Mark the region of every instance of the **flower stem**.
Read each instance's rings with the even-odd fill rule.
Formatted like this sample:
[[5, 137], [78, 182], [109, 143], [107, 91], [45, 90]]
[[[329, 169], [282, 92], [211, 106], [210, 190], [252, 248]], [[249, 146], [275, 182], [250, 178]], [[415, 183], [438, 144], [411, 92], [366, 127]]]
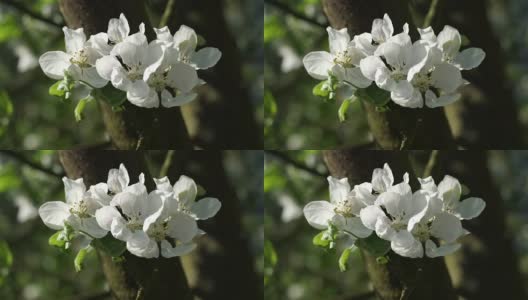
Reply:
[[432, 0], [427, 14], [424, 19], [423, 26], [423, 28], [429, 27], [434, 19], [434, 18], [436, 14], [437, 8], [440, 1], [438, 0]]

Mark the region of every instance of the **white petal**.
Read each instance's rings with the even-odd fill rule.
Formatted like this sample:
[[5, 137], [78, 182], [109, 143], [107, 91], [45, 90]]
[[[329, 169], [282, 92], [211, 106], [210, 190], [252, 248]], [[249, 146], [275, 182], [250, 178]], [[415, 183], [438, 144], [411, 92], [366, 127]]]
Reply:
[[216, 213], [220, 210], [221, 206], [221, 202], [217, 199], [208, 197], [209, 198], [204, 198], [194, 203], [191, 209], [191, 211], [195, 216], [198, 220], [203, 220], [208, 219], [216, 215]]
[[100, 227], [108, 231], [111, 230], [111, 226], [114, 219], [122, 219], [122, 217], [118, 210], [115, 207], [111, 206], [104, 206], [96, 211], [95, 216], [96, 220]]
[[481, 198], [471, 197], [461, 201], [459, 206], [455, 210], [455, 215], [462, 219], [472, 219], [480, 215], [485, 208], [486, 204]]
[[134, 232], [127, 241], [127, 250], [131, 253], [135, 255], [140, 257], [151, 258], [155, 258], [159, 257], [159, 249], [157, 244], [154, 240], [150, 239], [146, 233], [140, 230]]
[[338, 30], [334, 29], [331, 27], [327, 27], [327, 31], [329, 36], [329, 42], [330, 52], [334, 54], [336, 54], [345, 50], [346, 50], [350, 41], [350, 37], [349, 35], [346, 27]]
[[384, 217], [385, 217], [385, 214], [379, 206], [375, 205], [371, 205], [364, 208], [360, 211], [360, 216], [361, 220], [365, 226], [366, 227], [370, 229], [375, 230], [376, 228], [376, 224], [379, 218]]
[[347, 198], [349, 193], [350, 193], [350, 186], [348, 183], [348, 178], [340, 178], [342, 179], [335, 178], [331, 176], [327, 176], [327, 180], [329, 184], [330, 202], [334, 203], [334, 204]]
[[455, 58], [454, 63], [457, 67], [463, 70], [469, 70], [474, 68], [480, 65], [484, 59], [486, 54], [482, 49], [478, 48], [468, 48], [459, 53]]
[[437, 97], [431, 90], [427, 90], [425, 94], [425, 103], [428, 107], [432, 108], [441, 107], [448, 105], [457, 101], [460, 99], [461, 95], [460, 93], [452, 93], [444, 95]]
[[182, 175], [174, 185], [173, 189], [175, 196], [180, 202], [186, 206], [190, 207], [195, 200], [197, 193], [197, 188], [196, 184], [193, 179], [187, 176]]
[[387, 212], [393, 217], [402, 216], [405, 211], [405, 207], [404, 204], [405, 198], [401, 195], [397, 193], [391, 192], [384, 192], [378, 197], [376, 201], [376, 205], [384, 206]]
[[394, 181], [394, 177], [393, 176], [392, 171], [387, 163], [385, 163], [383, 169], [379, 168], [376, 168], [373, 172], [372, 179], [371, 181], [373, 190], [379, 192], [383, 192], [393, 185]]
[[388, 40], [393, 34], [394, 30], [392, 22], [390, 18], [387, 14], [385, 14], [383, 19], [375, 19], [373, 22], [371, 31], [373, 40], [379, 43], [382, 43]]
[[442, 245], [439, 247], [431, 240], [427, 240], [425, 244], [426, 255], [431, 258], [439, 257], [444, 256], [451, 254], [456, 251], [461, 247], [461, 244], [457, 243], [447, 244]]
[[354, 186], [354, 191], [356, 195], [356, 197], [366, 205], [370, 205], [374, 204], [375, 200], [376, 200], [377, 196], [372, 194], [372, 184], [368, 182], [367, 182]]
[[462, 85], [462, 78], [460, 70], [456, 67], [450, 64], [444, 63], [435, 67], [435, 68], [431, 75], [432, 85], [440, 89], [446, 93], [450, 93], [454, 91]]
[[124, 164], [120, 164], [119, 169], [111, 169], [108, 174], [107, 182], [108, 186], [108, 189], [115, 194], [122, 191], [129, 185], [130, 181], [129, 175], [127, 170]]
[[123, 91], [127, 91], [132, 83], [128, 77], [125, 70], [123, 69], [113, 69], [112, 74], [111, 72], [110, 80], [113, 86], [118, 89]]
[[390, 65], [399, 69], [403, 69], [405, 62], [405, 57], [403, 49], [401, 45], [391, 42], [387, 42], [379, 46], [376, 52], [385, 57], [387, 63]]
[[370, 56], [361, 60], [360, 64], [360, 68], [362, 72], [363, 75], [370, 80], [376, 80], [375, 76], [377, 71], [381, 69], [382, 70], [387, 68], [385, 64], [379, 57], [375, 56]]
[[387, 216], [384, 215], [379, 218], [378, 219], [375, 225], [375, 229], [376, 233], [380, 238], [391, 241], [395, 235], [397, 231], [393, 229], [392, 226], [391, 222]]
[[119, 61], [113, 56], [104, 56], [96, 61], [96, 68], [99, 75], [103, 78], [110, 81], [112, 72], [115, 69], [124, 69]]
[[429, 26], [429, 27], [421, 29], [422, 28], [418, 28], [418, 31], [420, 35], [421, 40], [424, 40], [432, 44], [437, 42], [437, 38], [432, 27]]
[[194, 238], [198, 231], [196, 220], [190, 216], [186, 214], [182, 213], [178, 213], [172, 215], [170, 220], [167, 225], [167, 234], [181, 242], [186, 243], [190, 241]]
[[155, 34], [156, 32], [157, 39], [168, 43], [173, 41], [173, 38], [170, 32], [170, 29], [166, 26], [160, 29], [154, 28]]
[[447, 174], [439, 184], [438, 189], [439, 195], [442, 199], [445, 205], [452, 207], [457, 207], [459, 202], [462, 190], [459, 181], [455, 178]]
[[192, 67], [186, 64], [182, 63], [177, 63], [172, 65], [171, 69], [167, 75], [167, 84], [172, 87], [175, 88], [184, 93], [190, 92], [198, 83], [198, 78], [196, 70]]
[[464, 230], [462, 227], [461, 221], [456, 217], [448, 213], [443, 212], [437, 215], [433, 221], [431, 227], [431, 234], [436, 237], [441, 239], [448, 243], [454, 242], [458, 238], [464, 234]]
[[421, 189], [426, 191], [434, 193], [437, 192], [437, 187], [434, 180], [432, 176], [430, 176], [426, 178], [418, 178], [418, 180], [421, 186]]
[[373, 55], [376, 50], [377, 46], [376, 45], [372, 45], [372, 35], [369, 33], [364, 33], [354, 36], [353, 41], [356, 47], [361, 50], [364, 54], [368, 56]]
[[[81, 80], [96, 88], [101, 88], [105, 86], [108, 82], [109, 81], [105, 79], [100, 76], [97, 71], [96, 67], [79, 68], [75, 65], [74, 65], [70, 66], [70, 67], [71, 74], [74, 79]], [[76, 67], [75, 68], [71, 68], [72, 66]]]
[[87, 46], [88, 46], [96, 50], [101, 56], [105, 56], [110, 54], [110, 53], [113, 48], [113, 46], [108, 44], [108, 37], [107, 33], [103, 32], [99, 33], [91, 36], [87, 42]]
[[334, 218], [335, 214], [334, 209], [334, 205], [327, 201], [314, 201], [308, 203], [303, 209], [304, 215], [308, 222], [311, 226], [317, 229], [323, 230], [328, 228], [328, 223]]
[[165, 89], [165, 90], [162, 91], [161, 96], [161, 102], [162, 106], [169, 108], [179, 106], [181, 106], [195, 100], [198, 95], [197, 93], [186, 93], [178, 94], [177, 96], [173, 97], [171, 93]]
[[188, 47], [193, 50], [196, 48], [197, 42], [197, 36], [194, 30], [191, 28], [187, 26], [183, 25], [181, 25], [179, 29], [174, 35], [174, 36], [173, 40], [175, 45], [180, 45], [184, 42], [186, 42]]
[[372, 230], [366, 227], [363, 224], [360, 218], [356, 217], [345, 218], [339, 215], [335, 216], [339, 218], [334, 218], [334, 225], [338, 228], [345, 231], [350, 233], [359, 238], [365, 238], [371, 235]]
[[63, 27], [63, 31], [65, 36], [65, 44], [67, 53], [73, 54], [74, 53], [82, 49], [83, 48], [86, 41], [86, 36], [84, 32], [83, 28], [74, 29], [70, 29], [66, 27]]
[[116, 45], [111, 52], [111, 55], [119, 56], [124, 64], [130, 66], [139, 66], [142, 61], [147, 51], [145, 46], [143, 46], [128, 42], [123, 42]]
[[89, 194], [91, 199], [96, 202], [101, 206], [109, 205], [111, 198], [111, 197], [108, 193], [108, 187], [106, 183], [98, 183], [98, 184], [91, 186], [88, 191]]
[[165, 240], [161, 241], [161, 255], [166, 258], [176, 257], [185, 255], [189, 253], [195, 249], [197, 245], [194, 243], [180, 244], [174, 247], [168, 242], [168, 241]]
[[199, 69], [207, 69], [217, 64], [221, 57], [222, 53], [216, 48], [211, 47], [207, 47], [201, 49], [192, 55], [191, 61], [192, 65]]
[[459, 50], [461, 45], [461, 37], [458, 30], [448, 25], [447, 24], [439, 34], [437, 38], [438, 44], [444, 52], [444, 54], [451, 58], [455, 57]]
[[167, 193], [171, 193], [172, 191], [172, 186], [168, 177], [166, 176], [164, 177], [159, 179], [155, 178], [154, 179], [156, 185], [156, 189]]
[[391, 99], [397, 104], [404, 107], [415, 108], [419, 108], [423, 107], [424, 102], [421, 94], [419, 90], [413, 87], [409, 82], [405, 80], [401, 80], [393, 86], [391, 93]]
[[328, 77], [328, 73], [331, 69], [334, 64], [333, 61], [334, 57], [330, 53], [323, 51], [314, 51], [316, 52], [311, 52], [304, 56], [303, 60], [303, 64], [305, 68], [309, 75], [316, 79], [320, 80], [324, 80]]
[[116, 218], [112, 221], [110, 229], [112, 235], [117, 239], [123, 241], [127, 241], [133, 233], [128, 229], [126, 222], [123, 218]]
[[125, 16], [121, 12], [119, 19], [115, 18], [110, 19], [108, 26], [108, 38], [115, 43], [118, 43], [124, 40], [129, 34], [130, 30], [128, 22]]
[[130, 84], [127, 93], [127, 99], [133, 104], [140, 107], [151, 108], [155, 107], [159, 107], [159, 97], [155, 90], [151, 88], [147, 83], [142, 80], [137, 80]]
[[86, 191], [86, 188], [83, 181], [83, 177], [75, 180], [70, 179], [66, 177], [63, 177], [62, 181], [63, 179], [66, 201], [68, 203], [74, 203], [74, 202], [82, 200], [84, 195]]
[[105, 236], [107, 233], [109, 231], [102, 228], [98, 225], [98, 223], [94, 217], [90, 217], [88, 218], [78, 218], [79, 221], [78, 224], [72, 224], [72, 228], [73, 227], [82, 232], [86, 233], [91, 237], [97, 238], [101, 238]]
[[61, 230], [64, 226], [64, 222], [70, 215], [69, 209], [69, 205], [61, 201], [53, 201], [45, 203], [40, 207], [38, 211], [41, 218], [45, 225], [52, 229], [57, 230]]
[[423, 257], [424, 252], [423, 245], [419, 241], [415, 239], [413, 235], [407, 231], [402, 230], [395, 234], [391, 242], [391, 247], [394, 252], [402, 256], [406, 257], [415, 258], [419, 258]]
[[369, 86], [373, 82], [362, 75], [361, 68], [357, 67], [349, 68], [345, 68], [340, 65], [334, 65], [332, 69], [332, 74], [337, 77], [337, 79], [350, 83], [358, 88], [365, 88]]
[[65, 52], [59, 51], [49, 51], [40, 56], [39, 61], [40, 66], [44, 73], [50, 78], [59, 80], [64, 78], [64, 71], [68, 69], [71, 64], [69, 60], [71, 56]]

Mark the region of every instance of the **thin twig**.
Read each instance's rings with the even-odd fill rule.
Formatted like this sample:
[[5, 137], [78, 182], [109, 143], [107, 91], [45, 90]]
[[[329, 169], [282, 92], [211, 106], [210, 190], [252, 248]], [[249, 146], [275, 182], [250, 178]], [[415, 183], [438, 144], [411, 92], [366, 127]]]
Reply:
[[277, 158], [295, 167], [313, 175], [322, 177], [326, 178], [329, 174], [327, 173], [323, 173], [315, 169], [309, 167], [293, 159], [287, 155], [282, 152], [275, 150], [265, 150], [265, 153], [272, 155]]
[[60, 28], [64, 27], [66, 25], [63, 23], [58, 23], [51, 19], [45, 17], [38, 13], [33, 11], [22, 4], [13, 0], [3, 0], [2, 3], [3, 3], [10, 6], [15, 9], [35, 19], [53, 26]]
[[424, 178], [427, 177], [431, 176], [435, 167], [437, 163], [437, 161], [439, 150], [432, 150], [428, 161], [424, 169], [423, 176]]
[[172, 160], [174, 156], [175, 151], [173, 150], [168, 150], [164, 161], [160, 170], [160, 175], [159, 173], [160, 178], [165, 177], [167, 174], [170, 167], [172, 163]]
[[276, 0], [265, 0], [265, 2], [273, 6], [287, 14], [288, 14], [298, 19], [306, 22], [313, 25], [324, 28], [328, 27], [329, 25], [325, 23], [320, 23], [320, 22], [316, 20], [306, 16], [294, 10], [287, 5]]
[[168, 0], [164, 11], [160, 20], [159, 27], [161, 28], [167, 25], [170, 18], [174, 9], [175, 0]]
[[439, 0], [432, 0], [427, 14], [424, 19], [423, 26], [423, 28], [429, 27], [434, 19], [439, 2]]
[[34, 169], [55, 177], [61, 178], [65, 176], [65, 174], [63, 173], [58, 173], [35, 162], [29, 159], [20, 153], [10, 150], [0, 150], [0, 153], [10, 157]]

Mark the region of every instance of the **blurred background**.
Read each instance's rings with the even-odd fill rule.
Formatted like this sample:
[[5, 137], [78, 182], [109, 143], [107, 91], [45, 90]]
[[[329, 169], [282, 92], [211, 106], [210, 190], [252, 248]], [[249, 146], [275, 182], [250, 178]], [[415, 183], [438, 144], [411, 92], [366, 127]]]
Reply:
[[[75, 244], [71, 252], [64, 253], [48, 245], [48, 238], [55, 232], [43, 224], [37, 212], [39, 206], [46, 201], [65, 200], [62, 179], [64, 173], [56, 151], [25, 151], [17, 152], [0, 150], [0, 299], [85, 299], [112, 299], [95, 252], [87, 256], [83, 271], [76, 273], [73, 262], [79, 246]], [[231, 299], [234, 289], [252, 299], [258, 299], [262, 294], [263, 250], [263, 151], [207, 151], [181, 152], [175, 151], [167, 173], [173, 182], [182, 174], [188, 175], [206, 190], [208, 196], [217, 197], [222, 203], [222, 208], [215, 218], [198, 223], [208, 234], [200, 239], [198, 249], [183, 259], [183, 264], [189, 282], [197, 299]], [[150, 151], [145, 153], [150, 173], [154, 176], [159, 173], [166, 156], [166, 151]], [[131, 178], [131, 182], [136, 182], [137, 178]], [[229, 269], [229, 277], [224, 273]]]
[[[482, 197], [486, 202], [486, 208], [479, 218], [464, 222], [464, 227], [473, 233], [460, 239], [464, 247], [454, 254], [445, 258], [453, 284], [460, 299], [527, 299], [526, 289], [528, 279], [528, 151], [462, 151], [446, 152], [440, 151], [437, 155], [436, 166], [432, 175], [437, 183], [447, 174], [456, 176], [469, 192], [468, 196]], [[329, 200], [327, 178], [328, 174], [321, 151], [273, 151], [267, 150], [265, 157], [264, 196], [265, 206], [265, 299], [315, 300], [322, 299], [370, 300], [376, 299], [359, 251], [352, 252], [346, 272], [339, 272], [338, 261], [340, 252], [326, 252], [312, 244], [312, 239], [319, 231], [311, 227], [304, 218], [302, 209], [310, 201]], [[406, 153], [414, 170], [406, 170], [420, 177], [430, 157], [430, 151], [411, 151]], [[395, 181], [400, 183], [401, 177], [395, 175]], [[417, 184], [416, 179], [411, 179], [411, 185]], [[368, 159], [368, 154], [361, 156]]]
[[[76, 123], [73, 113], [76, 103], [64, 103], [47, 93], [54, 81], [44, 75], [38, 64], [38, 57], [47, 51], [64, 50], [64, 37], [61, 29], [64, 23], [57, 0], [0, 0], [0, 148], [39, 149], [65, 149], [78, 145], [106, 143], [109, 139], [105, 133], [102, 119], [96, 103], [92, 102], [87, 105], [84, 121]], [[198, 88], [199, 98], [184, 108], [188, 128], [195, 144], [202, 147], [212, 147], [226, 149], [225, 145], [239, 145], [242, 138], [244, 146], [235, 149], [259, 149], [262, 143], [263, 93], [262, 1], [223, 0], [219, 1], [173, 1], [173, 11], [169, 24], [173, 34], [182, 23], [190, 26], [205, 39], [206, 45], [219, 48], [222, 52], [222, 60], [213, 68], [199, 73], [209, 84]], [[157, 27], [168, 0], [144, 0], [152, 24]], [[134, 33], [138, 28], [130, 28]]]
[[[521, 0], [471, 0], [465, 1], [443, 0], [438, 2], [437, 12], [432, 26], [437, 33], [447, 24], [458, 29], [464, 37], [463, 47], [479, 47], [484, 49], [487, 55], [481, 66], [462, 75], [473, 84], [462, 89], [463, 99], [455, 104], [445, 107], [450, 126], [458, 144], [466, 148], [485, 149], [523, 149], [528, 131], [528, 90], [527, 55], [528, 31], [527, 26], [528, 2]], [[265, 71], [265, 143], [267, 149], [327, 149], [345, 145], [350, 146], [369, 145], [373, 140], [359, 102], [352, 104], [349, 109], [347, 122], [340, 123], [338, 117], [339, 103], [327, 103], [312, 94], [312, 89], [318, 82], [307, 74], [302, 64], [302, 59], [309, 51], [328, 50], [327, 21], [320, 0], [265, 0], [264, 33]], [[407, 20], [414, 35], [428, 10], [431, 0], [405, 0], [395, 5], [404, 10], [408, 4], [412, 19]], [[395, 32], [401, 32], [401, 24], [394, 24]]]

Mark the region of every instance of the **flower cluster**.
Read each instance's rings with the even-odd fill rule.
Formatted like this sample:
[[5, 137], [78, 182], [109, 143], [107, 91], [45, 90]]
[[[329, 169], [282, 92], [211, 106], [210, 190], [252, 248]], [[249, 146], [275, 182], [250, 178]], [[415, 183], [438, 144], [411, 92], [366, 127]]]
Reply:
[[[425, 105], [431, 108], [445, 106], [459, 99], [460, 95], [456, 90], [469, 82], [462, 78], [461, 71], [475, 68], [482, 62], [486, 54], [481, 48], [469, 48], [460, 52], [462, 41], [461, 36], [457, 29], [446, 25], [437, 37], [432, 28], [418, 29], [420, 36], [419, 40], [412, 42], [409, 33], [409, 25], [405, 24], [401, 33], [394, 35], [394, 28], [391, 20], [386, 13], [383, 19], [374, 19], [370, 33], [363, 33], [350, 38], [346, 28], [338, 30], [328, 27], [330, 53], [325, 51], [310, 52], [304, 57], [303, 62], [308, 73], [315, 79], [324, 80], [335, 79], [342, 86], [351, 87], [353, 93], [360, 98], [364, 98], [357, 91], [369, 87], [373, 81], [378, 88], [390, 94], [390, 99], [398, 105], [411, 108], [421, 108]], [[334, 84], [326, 85], [326, 89], [334, 89]]]
[[116, 239], [126, 243], [126, 249], [136, 256], [148, 258], [157, 258], [160, 254], [166, 258], [187, 254], [197, 246], [192, 240], [206, 233], [197, 227], [197, 220], [204, 220], [212, 217], [219, 211], [221, 204], [217, 198], [204, 198], [195, 202], [198, 191], [197, 186], [193, 180], [186, 176], [181, 176], [175, 184], [171, 185], [168, 178], [155, 179], [156, 187], [155, 191], [148, 192], [144, 183], [144, 175], [140, 174], [138, 183], [131, 184], [126, 168], [121, 164], [119, 169], [110, 169], [106, 183], [101, 183], [91, 186], [87, 189], [82, 178], [74, 180], [64, 177], [63, 179], [65, 190], [66, 202], [54, 201], [44, 203], [39, 209], [39, 214], [45, 225], [56, 230], [63, 230], [67, 227], [92, 239], [101, 239], [109, 233]]
[[432, 177], [418, 178], [421, 188], [413, 193], [409, 184], [409, 176], [406, 172], [401, 183], [395, 184], [391, 169], [386, 163], [383, 169], [374, 169], [371, 182], [366, 182], [350, 188], [347, 178], [339, 179], [328, 177], [330, 193], [330, 201], [316, 201], [308, 203], [304, 208], [304, 215], [311, 226], [321, 230], [329, 230], [337, 240], [342, 240], [346, 248], [351, 248], [358, 240], [368, 238], [373, 231], [380, 238], [389, 242], [392, 250], [401, 256], [415, 258], [444, 256], [454, 252], [461, 246], [456, 239], [470, 233], [462, 227], [461, 221], [478, 217], [485, 207], [485, 203], [482, 199], [473, 197], [461, 201], [462, 189], [458, 180], [447, 174], [437, 186]]
[[208, 47], [195, 51], [198, 44], [198, 38], [194, 30], [184, 25], [172, 36], [167, 26], [160, 29], [153, 28], [157, 36], [155, 40], [148, 42], [145, 32], [145, 27], [142, 22], [137, 33], [130, 34], [130, 28], [127, 20], [122, 13], [118, 19], [110, 19], [107, 32], [98, 33], [87, 38], [82, 28], [76, 29], [63, 28], [65, 38], [66, 52], [60, 51], [52, 51], [44, 53], [39, 59], [40, 65], [45, 74], [51, 78], [65, 82], [58, 87], [66, 90], [70, 82], [84, 85], [92, 89], [99, 89], [105, 86], [110, 82], [115, 89], [126, 92], [126, 99], [134, 105], [142, 107], [151, 108], [162, 106], [167, 107], [179, 106], [194, 100], [197, 94], [193, 92], [194, 88], [206, 83], [197, 76], [197, 70], [210, 68], [218, 62], [222, 53], [216, 48]]

